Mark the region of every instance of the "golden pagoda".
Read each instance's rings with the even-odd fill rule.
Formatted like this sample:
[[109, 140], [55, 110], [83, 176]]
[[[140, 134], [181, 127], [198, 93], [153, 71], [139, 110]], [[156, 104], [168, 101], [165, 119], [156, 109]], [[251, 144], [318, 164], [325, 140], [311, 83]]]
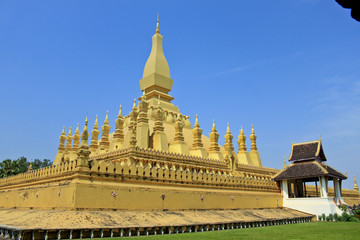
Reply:
[[0, 179], [0, 202], [2, 208], [60, 209], [79, 210], [145, 210], [149, 211], [164, 210], [215, 209], [274, 208], [283, 206], [279, 185], [271, 178], [281, 170], [263, 167], [256, 142], [257, 138], [253, 125], [249, 137], [251, 141], [250, 151], [247, 152], [245, 130], [241, 127], [237, 142], [237, 149], [233, 144], [233, 137], [228, 123], [224, 147], [218, 143], [221, 134], [217, 131], [215, 121], [206, 123], [202, 118], [202, 124], [213, 124], [209, 136], [204, 135], [199, 122], [199, 117], [195, 116], [195, 125], [191, 126], [190, 117], [183, 113], [172, 103], [173, 97], [169, 94], [173, 87], [169, 66], [163, 51], [163, 37], [160, 33], [159, 20], [157, 20], [156, 31], [152, 38], [152, 48], [140, 81], [141, 96], [135, 100], [131, 111], [127, 116], [122, 112], [121, 105], [116, 119], [110, 119], [107, 111], [103, 125], [99, 127], [99, 121], [97, 115], [92, 131], [88, 130], [88, 121], [87, 116], [81, 137], [78, 125], [73, 136], [70, 128], [66, 136], [64, 128], [61, 134], [58, 150], [52, 166], [35, 170], [29, 169], [28, 172], [11, 177]]
[[[250, 151], [247, 150], [245, 132], [242, 126], [237, 140], [238, 148], [234, 146], [229, 123], [225, 135], [225, 143], [222, 147], [218, 141], [221, 136], [216, 127], [215, 120], [206, 122], [201, 118], [201, 125], [207, 124], [212, 126], [209, 136], [204, 135], [197, 114], [192, 127], [190, 117], [181, 112], [171, 101], [175, 99], [169, 94], [173, 84], [168, 63], [163, 52], [163, 40], [157, 19], [156, 31], [152, 39], [152, 48], [140, 81], [141, 96], [134, 100], [131, 112], [126, 116], [122, 111], [121, 105], [116, 119], [109, 119], [108, 111], [101, 127], [97, 116], [91, 131], [88, 127], [88, 116], [81, 134], [78, 124], [74, 136], [70, 128], [66, 136], [64, 127], [61, 133], [59, 147], [52, 166], [34, 170], [31, 164], [27, 173], [0, 179], [0, 237], [19, 239], [65, 239], [143, 235], [217, 230], [296, 223], [310, 221], [313, 215], [283, 208], [283, 198], [279, 184], [272, 179], [281, 172], [280, 170], [263, 166], [256, 142], [257, 138], [253, 125], [249, 137], [251, 144]], [[360, 197], [355, 179], [354, 190], [342, 189], [343, 199], [350, 203], [358, 203]], [[329, 189], [329, 196], [334, 195], [334, 189]], [[284, 171], [290, 168], [284, 163]]]

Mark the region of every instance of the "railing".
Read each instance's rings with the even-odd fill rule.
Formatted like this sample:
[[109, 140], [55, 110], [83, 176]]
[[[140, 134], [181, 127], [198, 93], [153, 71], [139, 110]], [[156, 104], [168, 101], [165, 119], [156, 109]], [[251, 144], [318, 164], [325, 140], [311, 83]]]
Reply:
[[[121, 177], [130, 178], [134, 180], [149, 181], [156, 181], [184, 184], [203, 185], [211, 187], [228, 187], [236, 189], [255, 190], [263, 189], [267, 191], [278, 192], [280, 191], [275, 181], [272, 181], [270, 173], [266, 174], [260, 174], [231, 172], [226, 162], [166, 152], [150, 149], [145, 149], [137, 147], [134, 149], [126, 149], [98, 155], [90, 158], [89, 177], [101, 177], [110, 180], [114, 179], [114, 175]], [[32, 171], [14, 176], [0, 179], [0, 187], [20, 184], [25, 183], [31, 183], [45, 179], [54, 179], [54, 182], [60, 176], [64, 176], [77, 171], [76, 160]], [[264, 169], [264, 171], [269, 171], [269, 169]]]
[[56, 177], [60, 175], [65, 175], [63, 174], [75, 171], [76, 165], [76, 160], [74, 161], [61, 163], [57, 165], [53, 165], [48, 167], [42, 168], [13, 176], [8, 177], [0, 179], [0, 187], [9, 185], [38, 180], [40, 179]]

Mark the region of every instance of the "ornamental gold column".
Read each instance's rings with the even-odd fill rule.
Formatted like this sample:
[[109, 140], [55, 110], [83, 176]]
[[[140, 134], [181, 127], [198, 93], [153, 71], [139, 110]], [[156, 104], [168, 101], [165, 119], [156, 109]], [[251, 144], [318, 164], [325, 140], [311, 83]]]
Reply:
[[189, 155], [189, 147], [185, 141], [184, 140], [183, 132], [184, 122], [181, 117], [179, 113], [174, 124], [175, 132], [174, 142], [170, 143], [169, 150], [171, 152]]
[[65, 148], [65, 143], [66, 137], [65, 132], [65, 128], [64, 126], [60, 137], [60, 141], [57, 154], [56, 155], [53, 165], [56, 165], [61, 163], [61, 160], [63, 156]]
[[202, 138], [202, 134], [203, 130], [200, 127], [198, 119], [198, 117], [196, 114], [196, 121], [195, 119], [194, 129], [192, 130], [193, 136], [193, 147], [190, 151], [190, 155], [199, 156], [197, 157], [205, 158], [209, 155], [208, 154], [206, 150], [203, 146]]
[[109, 136], [109, 132], [111, 128], [109, 125], [108, 112], [107, 110], [106, 116], [104, 121], [104, 125], [102, 127], [102, 137], [100, 141], [100, 150], [103, 151], [108, 151], [110, 146]]
[[225, 149], [226, 157], [229, 161], [228, 163], [230, 167], [230, 169], [234, 170], [236, 169], [236, 165], [238, 161], [237, 156], [234, 150], [233, 141], [232, 143], [233, 138], [233, 134], [232, 136], [229, 126], [229, 123], [227, 123], [227, 129], [225, 137], [224, 135], [225, 141], [224, 147]]
[[238, 140], [238, 153], [237, 155], [238, 159], [238, 163], [240, 164], [251, 165], [251, 162], [249, 153], [247, 152], [246, 141], [246, 137], [244, 134], [243, 128], [241, 125], [241, 129], [239, 133]]
[[124, 119], [122, 115], [122, 108], [120, 104], [120, 107], [117, 119], [115, 121], [116, 127], [115, 131], [113, 135], [113, 138], [110, 144], [110, 149], [113, 150], [119, 149], [122, 148], [124, 141], [124, 135], [123, 131]]
[[149, 123], [148, 114], [148, 106], [149, 104], [147, 103], [145, 93], [141, 98], [141, 100], [139, 104], [139, 112], [137, 122], [136, 135], [137, 145], [140, 147], [144, 148], [148, 148], [149, 146], [149, 126], [148, 121]]
[[168, 144], [168, 140], [166, 135], [164, 131], [163, 123], [164, 117], [164, 113], [162, 109], [160, 101], [159, 100], [157, 108], [155, 111], [155, 125], [153, 129], [154, 133], [153, 134], [153, 148], [157, 150], [164, 151], [168, 151], [169, 149]]
[[257, 135], [256, 137], [255, 132], [253, 127], [252, 125], [251, 136], [250, 134], [251, 144], [251, 148], [250, 155], [251, 163], [253, 166], [262, 167], [262, 164], [259, 152], [258, 152], [256, 143]]
[[98, 115], [96, 115], [96, 118], [93, 129], [91, 133], [92, 135], [91, 142], [89, 150], [91, 151], [91, 155], [95, 155], [98, 149], [98, 137], [99, 133], [98, 126]]
[[223, 154], [220, 152], [220, 148], [218, 143], [219, 135], [217, 132], [215, 125], [215, 121], [213, 119], [213, 124], [211, 132], [209, 135], [210, 137], [210, 145], [208, 158], [217, 160], [221, 161], [225, 161], [224, 160]]

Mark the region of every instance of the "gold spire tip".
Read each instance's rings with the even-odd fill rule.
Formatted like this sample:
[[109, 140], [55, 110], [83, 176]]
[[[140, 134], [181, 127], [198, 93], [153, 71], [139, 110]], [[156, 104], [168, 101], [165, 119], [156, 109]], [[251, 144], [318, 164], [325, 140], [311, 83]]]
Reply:
[[122, 117], [122, 106], [120, 105], [118, 116], [118, 118]]
[[159, 13], [157, 13], [157, 20], [156, 33], [160, 33], [159, 26]]

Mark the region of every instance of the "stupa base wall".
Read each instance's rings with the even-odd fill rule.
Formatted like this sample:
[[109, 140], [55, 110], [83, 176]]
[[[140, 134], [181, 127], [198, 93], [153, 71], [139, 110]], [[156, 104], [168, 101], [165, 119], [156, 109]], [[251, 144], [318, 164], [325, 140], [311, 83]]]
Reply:
[[280, 193], [270, 193], [258, 191], [228, 190], [187, 186], [165, 185], [152, 183], [151, 186], [144, 184], [127, 183], [115, 184], [105, 184], [102, 182], [94, 182], [90, 185], [85, 183], [79, 183], [77, 187], [75, 207], [80, 209], [133, 210], [159, 211], [160, 210], [193, 210], [216, 209], [233, 209], [256, 208], [276, 208], [282, 206], [282, 199]]
[[47, 183], [25, 186], [21, 186], [0, 190], [0, 195], [1, 203], [0, 208], [5, 209], [52, 209], [75, 210], [116, 210], [139, 211], [194, 210], [217, 209], [236, 209], [259, 208], [276, 208], [282, 206], [282, 198], [279, 192], [251, 191], [228, 189], [218, 189], [205, 186], [197, 186], [173, 184], [167, 184], [156, 182], [149, 184], [118, 180], [121, 182], [113, 181], [94, 181], [91, 179], [82, 180], [74, 179], [72, 180]]

